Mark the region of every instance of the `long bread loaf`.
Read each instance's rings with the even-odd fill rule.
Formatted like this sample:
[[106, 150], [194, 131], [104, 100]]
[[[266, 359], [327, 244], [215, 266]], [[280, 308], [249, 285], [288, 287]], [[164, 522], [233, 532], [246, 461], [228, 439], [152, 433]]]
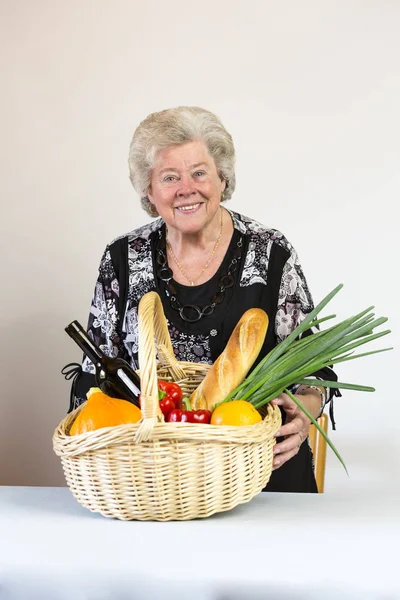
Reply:
[[213, 410], [216, 404], [224, 399], [243, 381], [259, 354], [266, 335], [269, 320], [266, 312], [258, 308], [253, 308], [246, 311], [240, 319], [232, 333], [224, 350], [212, 366], [203, 381], [190, 397], [192, 409], [204, 409]]

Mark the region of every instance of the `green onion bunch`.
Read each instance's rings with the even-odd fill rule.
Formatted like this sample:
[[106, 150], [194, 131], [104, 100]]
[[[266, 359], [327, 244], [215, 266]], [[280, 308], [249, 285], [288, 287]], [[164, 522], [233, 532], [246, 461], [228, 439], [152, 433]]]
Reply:
[[316, 317], [322, 310], [342, 288], [344, 284], [340, 284], [325, 297], [307, 316], [288, 337], [281, 342], [264, 357], [257, 366], [231, 394], [223, 402], [237, 398], [248, 400], [257, 410], [284, 392], [290, 397], [307, 416], [320, 432], [345, 468], [344, 462], [328, 437], [317, 422], [298, 399], [287, 389], [296, 384], [316, 385], [324, 387], [354, 390], [373, 393], [374, 388], [366, 386], [318, 379], [313, 377], [313, 373], [339, 363], [390, 350], [393, 348], [386, 348], [354, 355], [354, 349], [390, 333], [390, 329], [375, 333], [373, 331], [387, 321], [386, 317], [374, 318], [373, 306], [325, 330], [321, 330], [305, 337], [300, 336], [306, 331], [337, 316], [331, 315], [317, 319]]

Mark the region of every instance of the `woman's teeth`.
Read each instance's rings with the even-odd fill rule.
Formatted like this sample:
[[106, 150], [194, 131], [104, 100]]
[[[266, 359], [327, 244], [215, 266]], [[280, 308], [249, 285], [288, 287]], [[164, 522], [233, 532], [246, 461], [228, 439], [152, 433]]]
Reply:
[[199, 203], [188, 206], [182, 206], [177, 209], [183, 211], [189, 211], [194, 210], [201, 204]]

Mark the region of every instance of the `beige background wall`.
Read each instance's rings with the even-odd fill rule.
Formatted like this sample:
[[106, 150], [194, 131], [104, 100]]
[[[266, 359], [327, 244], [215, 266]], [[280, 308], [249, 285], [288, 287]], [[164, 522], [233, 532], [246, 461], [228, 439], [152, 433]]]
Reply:
[[[342, 281], [346, 286], [331, 306], [341, 319], [374, 304], [379, 315], [388, 315], [393, 334], [380, 345], [398, 345], [399, 316], [398, 219], [395, 214], [399, 200], [400, 4], [394, 0], [290, 1], [250, 0], [238, 3], [222, 0], [193, 3], [182, 0], [123, 0], [84, 2], [80, 0], [4, 0], [0, 3], [1, 43], [1, 258], [1, 342], [0, 485], [64, 485], [59, 462], [52, 452], [51, 435], [68, 408], [69, 386], [59, 373], [64, 364], [81, 356], [63, 330], [74, 317], [86, 323], [98, 263], [105, 244], [118, 235], [147, 221], [128, 179], [127, 151], [134, 128], [149, 112], [180, 104], [201, 105], [218, 113], [234, 137], [237, 149], [237, 190], [229, 206], [283, 231], [297, 248], [316, 301]], [[399, 457], [399, 413], [398, 386], [399, 356], [398, 351], [360, 361], [339, 369], [343, 380], [377, 386], [376, 394], [347, 393], [336, 402], [337, 431], [331, 435], [349, 466], [350, 480], [330, 452], [328, 459], [327, 490], [352, 486], [397, 485], [393, 473]]]

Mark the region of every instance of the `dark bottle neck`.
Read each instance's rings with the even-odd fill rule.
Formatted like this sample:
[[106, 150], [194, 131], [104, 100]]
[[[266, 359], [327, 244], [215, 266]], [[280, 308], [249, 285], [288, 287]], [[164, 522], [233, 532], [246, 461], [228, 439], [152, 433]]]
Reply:
[[78, 321], [72, 321], [65, 329], [68, 335], [74, 340], [84, 353], [94, 364], [100, 362], [98, 361], [104, 362], [105, 356], [102, 351], [98, 348], [90, 338], [87, 333], [83, 328]]

